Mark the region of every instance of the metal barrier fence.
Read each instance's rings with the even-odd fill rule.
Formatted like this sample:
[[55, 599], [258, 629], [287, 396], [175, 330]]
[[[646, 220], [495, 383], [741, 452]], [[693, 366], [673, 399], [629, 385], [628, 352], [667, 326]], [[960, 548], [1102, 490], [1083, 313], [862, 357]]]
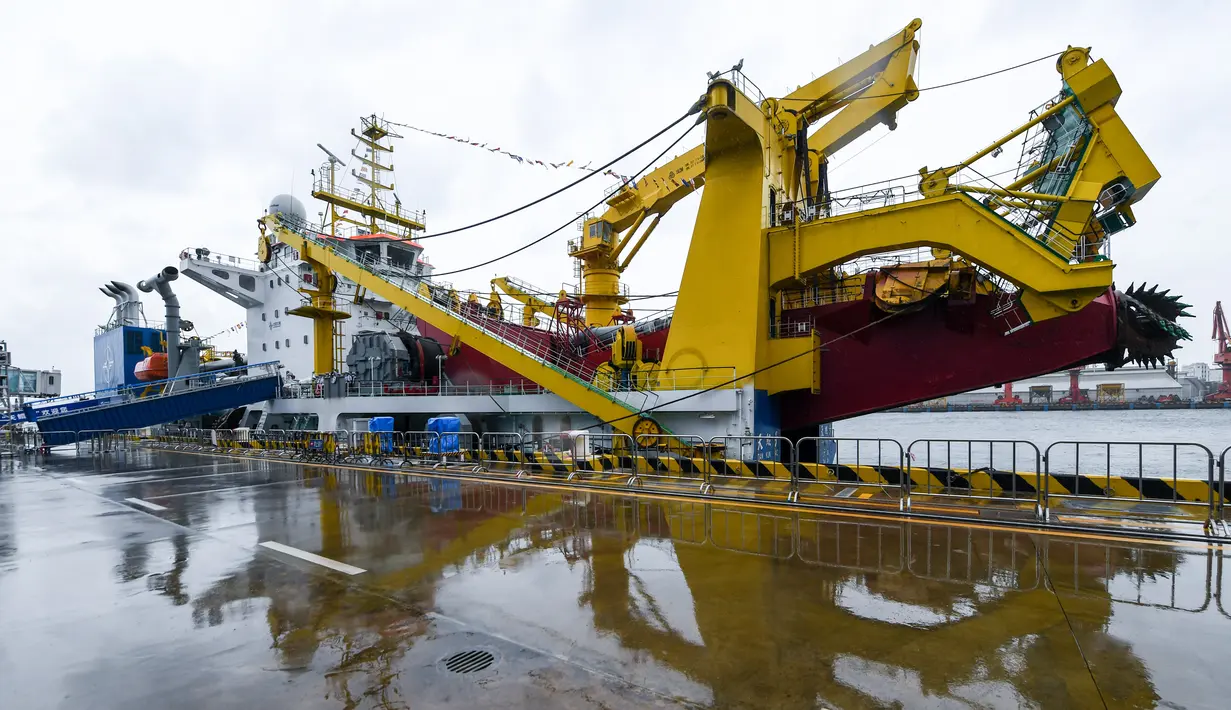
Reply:
[[797, 442], [796, 450], [814, 449], [819, 452], [827, 446], [833, 453], [833, 463], [810, 463], [797, 462], [794, 468], [795, 498], [816, 486], [841, 498], [864, 495], [868, 491], [880, 492], [884, 499], [896, 501], [898, 507], [904, 509], [908, 504], [911, 493], [911, 480], [904, 465], [905, 453], [900, 443], [891, 439], [847, 438], [835, 437], [804, 437]]
[[141, 438], [138, 430], [108, 430], [84, 430], [74, 433], [74, 448], [77, 454], [85, 453], [96, 455], [124, 452], [130, 451]]
[[[367, 432], [276, 430], [262, 431], [181, 429], [158, 437], [158, 444], [180, 450], [235, 450], [242, 453], [327, 463], [349, 463], [409, 469], [419, 467], [455, 468], [474, 473], [587, 481], [623, 486], [655, 485], [689, 488], [705, 494], [776, 496], [799, 502], [801, 496], [848, 499], [863, 506], [912, 510], [912, 506], [996, 508], [996, 515], [1047, 521], [1054, 509], [1082, 516], [1114, 514], [1221, 522], [1228, 447], [1218, 457], [1198, 443], [1056, 441], [1043, 451], [1030, 441], [986, 439], [919, 439], [904, 447], [895, 439], [808, 437], [794, 441], [778, 436], [716, 436], [664, 435], [639, 439], [622, 433], [600, 434], [583, 431], [526, 433], [512, 432]], [[80, 432], [77, 447], [98, 454], [132, 446], [132, 432]], [[800, 452], [829, 451], [828, 463], [801, 460]]]
[[913, 483], [911, 496], [930, 497], [932, 504], [948, 505], [959, 499], [974, 498], [1016, 505], [1025, 500], [1034, 500], [1033, 516], [1043, 518], [1047, 509], [1046, 494], [1049, 487], [1046, 481], [1040, 482], [1039, 472], [1043, 470], [1041, 453], [1036, 445], [1029, 441], [988, 439], [980, 440], [919, 439], [910, 443], [905, 451], [906, 477]]
[[[1047, 478], [1047, 509], [1051, 498], [1069, 499], [1100, 496], [1106, 499], [1143, 503], [1147, 501], [1169, 501], [1172, 506], [1205, 508], [1212, 519], [1218, 511], [1222, 501], [1222, 487], [1215, 482], [1215, 459], [1212, 451], [1203, 445], [1194, 443], [1146, 442], [1095, 442], [1061, 441], [1049, 445], [1043, 454], [1044, 472]], [[1185, 470], [1204, 473], [1201, 478], [1180, 478], [1182, 459]], [[1170, 468], [1170, 475], [1145, 475], [1148, 466], [1152, 474]], [[1083, 447], [1087, 459], [1082, 462]]]

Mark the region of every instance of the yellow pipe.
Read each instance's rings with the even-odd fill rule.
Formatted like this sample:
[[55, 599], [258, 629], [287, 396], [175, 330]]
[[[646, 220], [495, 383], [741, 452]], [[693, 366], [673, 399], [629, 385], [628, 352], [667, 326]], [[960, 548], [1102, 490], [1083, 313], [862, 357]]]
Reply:
[[956, 173], [963, 167], [970, 165], [989, 154], [1009, 141], [1051, 116], [1057, 113], [1075, 101], [1075, 95], [1070, 95], [1063, 100], [1017, 128], [994, 143], [953, 167], [946, 169], [946, 174], [951, 175]]
[[1022, 209], [1045, 214], [1049, 214], [1053, 212], [1053, 208], [1038, 205], [1033, 203], [1023, 202], [1001, 198], [997, 198], [992, 201], [997, 205], [1002, 206], [1012, 209]]
[[643, 211], [636, 219], [631, 227], [625, 233], [611, 253], [611, 258], [613, 262], [617, 260], [623, 249], [627, 246], [631, 239], [646, 217], [647, 213]]
[[620, 265], [619, 268], [621, 271], [627, 267], [660, 221], [662, 215], [655, 215], [653, 220], [638, 240], [629, 254]]
[[1035, 200], [1049, 202], [1067, 202], [1069, 198], [1062, 196], [1031, 192], [1026, 192], [1015, 190], [1004, 190], [996, 188], [989, 188], [970, 185], [953, 185], [952, 189], [959, 191], [993, 195], [1005, 197], [1012, 197], [1024, 200]]
[[1042, 175], [1056, 167], [1064, 156], [1058, 156], [1047, 164], [1033, 170], [1005, 187], [1006, 190], [1017, 190], [1038, 180]]

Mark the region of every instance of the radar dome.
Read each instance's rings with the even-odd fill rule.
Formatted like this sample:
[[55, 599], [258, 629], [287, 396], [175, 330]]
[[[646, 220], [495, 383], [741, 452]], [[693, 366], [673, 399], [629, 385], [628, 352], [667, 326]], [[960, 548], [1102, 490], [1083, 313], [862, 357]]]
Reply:
[[304, 204], [297, 198], [291, 195], [285, 194], [281, 194], [274, 197], [269, 204], [268, 211], [269, 214], [280, 214], [295, 221], [303, 222], [307, 222], [307, 213]]

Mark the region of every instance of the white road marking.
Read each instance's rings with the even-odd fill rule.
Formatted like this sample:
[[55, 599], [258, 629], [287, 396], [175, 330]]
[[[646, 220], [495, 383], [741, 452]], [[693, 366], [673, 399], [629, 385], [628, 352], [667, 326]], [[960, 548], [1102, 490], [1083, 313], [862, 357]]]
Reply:
[[[152, 469], [137, 469], [113, 472], [102, 474], [92, 474], [89, 478], [105, 478], [121, 476], [137, 476], [137, 475], [194, 469], [202, 469], [207, 470], [212, 467], [208, 465], [193, 465], [191, 466], [182, 466]], [[240, 466], [251, 463], [250, 461], [237, 461], [239, 462], [219, 464], [215, 468], [232, 467]]]
[[213, 489], [208, 489], [162, 495], [156, 496], [163, 499], [234, 491], [241, 490], [247, 490], [273, 486], [280, 486], [290, 484], [319, 480], [319, 477], [306, 478], [249, 485], [242, 485]]
[[142, 507], [155, 512], [168, 510], [166, 507], [137, 498], [130, 497], [125, 499], [126, 502]]
[[286, 545], [271, 541], [260, 542], [260, 546], [279, 552], [350, 575], [357, 575], [365, 572], [366, 570], [333, 560]]
[[262, 471], [248, 470], [214, 473], [191, 476], [172, 477], [148, 479], [138, 479], [119, 481], [103, 481], [98, 484], [104, 487], [110, 486], [133, 485], [197, 479], [204, 478], [210, 478], [242, 475], [252, 473], [263, 473]]

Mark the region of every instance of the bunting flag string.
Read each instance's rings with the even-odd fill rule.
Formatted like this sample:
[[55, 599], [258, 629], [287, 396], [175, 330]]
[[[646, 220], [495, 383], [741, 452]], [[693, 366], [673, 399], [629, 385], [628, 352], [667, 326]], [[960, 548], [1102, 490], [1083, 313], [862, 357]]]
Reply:
[[241, 322], [228, 327], [207, 337], [200, 339], [203, 341], [209, 341], [219, 336], [230, 333], [236, 333], [247, 327], [245, 322]]
[[[520, 164], [532, 166], [540, 166], [547, 170], [572, 169], [598, 173], [597, 169], [590, 168], [591, 160], [584, 165], [579, 165], [577, 160], [557, 161], [548, 161], [526, 157], [504, 149], [500, 146], [487, 142], [476, 141], [463, 137], [429, 130], [406, 124], [389, 121], [390, 124], [473, 147], [483, 149], [489, 152], [504, 155]], [[628, 183], [631, 178], [620, 174], [610, 169], [605, 169], [600, 173]]]

